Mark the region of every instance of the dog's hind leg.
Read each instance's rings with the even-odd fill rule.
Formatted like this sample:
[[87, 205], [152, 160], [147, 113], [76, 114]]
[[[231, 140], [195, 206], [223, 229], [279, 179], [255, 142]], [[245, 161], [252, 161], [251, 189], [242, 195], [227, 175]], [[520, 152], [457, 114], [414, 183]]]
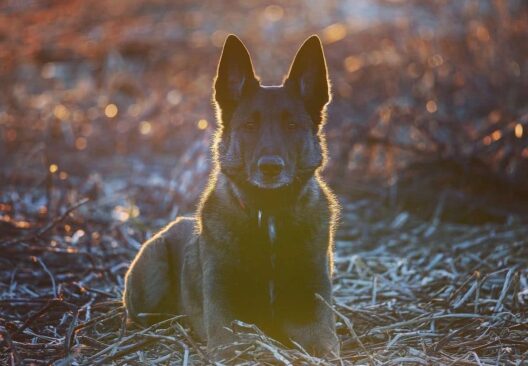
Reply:
[[125, 278], [125, 289], [123, 299], [129, 318], [142, 324], [149, 324], [159, 320], [159, 316], [139, 316], [143, 313], [170, 314], [176, 314], [180, 312], [179, 305], [180, 301], [179, 286], [182, 256], [186, 238], [189, 234], [188, 225], [190, 220], [178, 219], [145, 243], [130, 266]]

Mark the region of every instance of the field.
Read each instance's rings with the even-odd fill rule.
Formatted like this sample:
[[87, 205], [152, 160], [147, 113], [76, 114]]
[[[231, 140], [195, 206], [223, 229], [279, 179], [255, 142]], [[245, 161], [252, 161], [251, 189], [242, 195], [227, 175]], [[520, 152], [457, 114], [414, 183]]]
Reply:
[[528, 365], [528, 62], [528, 8], [523, 1], [396, 0], [301, 2], [128, 1], [75, 1], [8, 2], [0, 7], [0, 365], [67, 365], [212, 364], [205, 346], [175, 316], [146, 329], [127, 322], [121, 299], [124, 273], [143, 242], [177, 215], [192, 213], [210, 170], [209, 144], [215, 125], [210, 89], [223, 40], [228, 33], [237, 33], [251, 51], [257, 72], [268, 84], [279, 83], [301, 41], [314, 32], [322, 36], [334, 92], [326, 128], [331, 159], [323, 174], [338, 194], [342, 212], [335, 248], [334, 307], [342, 349], [340, 359], [316, 359], [300, 348], [286, 349], [249, 324], [235, 322], [231, 329], [240, 337], [227, 364], [414, 365]]

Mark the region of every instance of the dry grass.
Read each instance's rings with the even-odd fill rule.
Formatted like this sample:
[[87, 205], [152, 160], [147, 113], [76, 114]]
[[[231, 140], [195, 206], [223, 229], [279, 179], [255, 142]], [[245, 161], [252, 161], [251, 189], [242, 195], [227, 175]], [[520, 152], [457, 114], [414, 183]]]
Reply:
[[[143, 241], [177, 215], [191, 210], [208, 172], [206, 140], [214, 124], [210, 102], [211, 82], [225, 32], [237, 32], [250, 47], [258, 71], [268, 83], [279, 81], [300, 42], [311, 32], [322, 35], [334, 90], [327, 129], [331, 158], [326, 174], [342, 192], [343, 218], [336, 245], [335, 309], [343, 350], [339, 360], [316, 360], [301, 349], [287, 350], [249, 325], [236, 322], [231, 328], [240, 336], [229, 364], [346, 364], [523, 365], [528, 363], [528, 322], [526, 316], [528, 296], [528, 226], [513, 215], [527, 214], [528, 128], [526, 61], [528, 7], [521, 1], [492, 0], [472, 1], [445, 0], [345, 2], [280, 2], [272, 8], [267, 1], [235, 2], [153, 1], [73, 1], [65, 2], [8, 2], [0, 7], [0, 312], [0, 364], [114, 365], [211, 363], [205, 349], [176, 316], [145, 330], [128, 324], [120, 301], [125, 270]], [[377, 195], [377, 188], [369, 184], [365, 194], [351, 198], [351, 179], [358, 175], [399, 181], [388, 194]], [[426, 168], [421, 178], [402, 179], [400, 168], [419, 157]], [[410, 206], [424, 205], [420, 217], [405, 211], [409, 196], [416, 200]], [[509, 221], [502, 224], [463, 225], [445, 222], [447, 216], [459, 222]], [[368, 2], [374, 18], [369, 20], [354, 12]], [[105, 111], [113, 103], [120, 112], [111, 118]], [[210, 121], [206, 130], [196, 128], [199, 119]], [[271, 20], [278, 9], [283, 11], [282, 21]], [[430, 166], [433, 160], [445, 160], [450, 164]]]
[[[521, 365], [528, 359], [528, 321], [526, 315], [528, 296], [528, 273], [526, 262], [528, 255], [528, 227], [511, 219], [510, 223], [472, 226], [440, 222], [437, 217], [427, 222], [408, 213], [388, 208], [377, 199], [367, 198], [352, 201], [342, 197], [344, 212], [336, 243], [335, 310], [342, 347], [341, 359], [331, 360], [315, 359], [302, 349], [286, 349], [250, 325], [238, 322], [232, 325], [232, 331], [239, 334], [239, 342], [229, 346], [235, 351], [227, 364], [350, 364]], [[107, 202], [103, 197], [91, 202], [82, 201], [68, 209], [64, 206], [58, 210], [64, 213], [45, 222], [28, 214], [22, 221], [23, 212], [12, 212], [12, 220], [2, 222], [10, 227], [12, 238], [0, 241], [0, 324], [2, 363], [7, 364], [108, 365], [137, 364], [207, 364], [211, 362], [204, 345], [192, 337], [192, 331], [183, 327], [177, 315], [144, 330], [127, 323], [120, 299], [126, 266], [135, 253], [145, 229], [138, 220], [122, 221], [99, 217]], [[22, 236], [14, 225], [35, 227]]]

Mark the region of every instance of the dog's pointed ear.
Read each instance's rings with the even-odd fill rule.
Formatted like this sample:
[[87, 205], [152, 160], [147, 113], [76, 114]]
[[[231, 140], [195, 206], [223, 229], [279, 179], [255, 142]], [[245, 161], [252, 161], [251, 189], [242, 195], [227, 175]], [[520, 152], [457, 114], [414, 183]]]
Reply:
[[324, 54], [321, 42], [317, 35], [313, 35], [305, 41], [298, 51], [292, 63], [287, 77], [284, 83], [285, 86], [292, 89], [301, 96], [307, 109], [314, 119], [315, 124], [319, 124], [322, 119], [322, 111], [324, 107], [330, 100], [330, 94], [327, 68]]
[[229, 119], [231, 114], [242, 97], [247, 92], [258, 84], [258, 80], [255, 75], [250, 56], [246, 48], [239, 38], [231, 34], [226, 39], [220, 59], [214, 84], [214, 98], [222, 112], [222, 119], [224, 123]]

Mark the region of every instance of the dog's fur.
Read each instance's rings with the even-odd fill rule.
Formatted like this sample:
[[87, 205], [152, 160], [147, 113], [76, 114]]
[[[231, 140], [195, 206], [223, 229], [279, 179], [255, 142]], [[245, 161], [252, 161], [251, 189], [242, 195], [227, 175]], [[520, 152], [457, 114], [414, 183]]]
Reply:
[[333, 312], [316, 294], [331, 303], [331, 290], [333, 237], [338, 213], [337, 201], [318, 174], [326, 158], [326, 147], [321, 130], [325, 116], [325, 108], [330, 99], [326, 65], [321, 43], [317, 36], [309, 37], [298, 52], [282, 86], [262, 86], [255, 75], [249, 54], [239, 39], [231, 34], [225, 42], [214, 86], [214, 98], [217, 108], [219, 125], [213, 146], [214, 168], [194, 218], [179, 218], [143, 245], [126, 276], [124, 300], [129, 316], [136, 321], [145, 322], [140, 313], [188, 314], [193, 329], [212, 349], [232, 341], [232, 336], [226, 328], [236, 319], [255, 324], [269, 335], [287, 344], [294, 341], [315, 355], [337, 355], [339, 351]]

